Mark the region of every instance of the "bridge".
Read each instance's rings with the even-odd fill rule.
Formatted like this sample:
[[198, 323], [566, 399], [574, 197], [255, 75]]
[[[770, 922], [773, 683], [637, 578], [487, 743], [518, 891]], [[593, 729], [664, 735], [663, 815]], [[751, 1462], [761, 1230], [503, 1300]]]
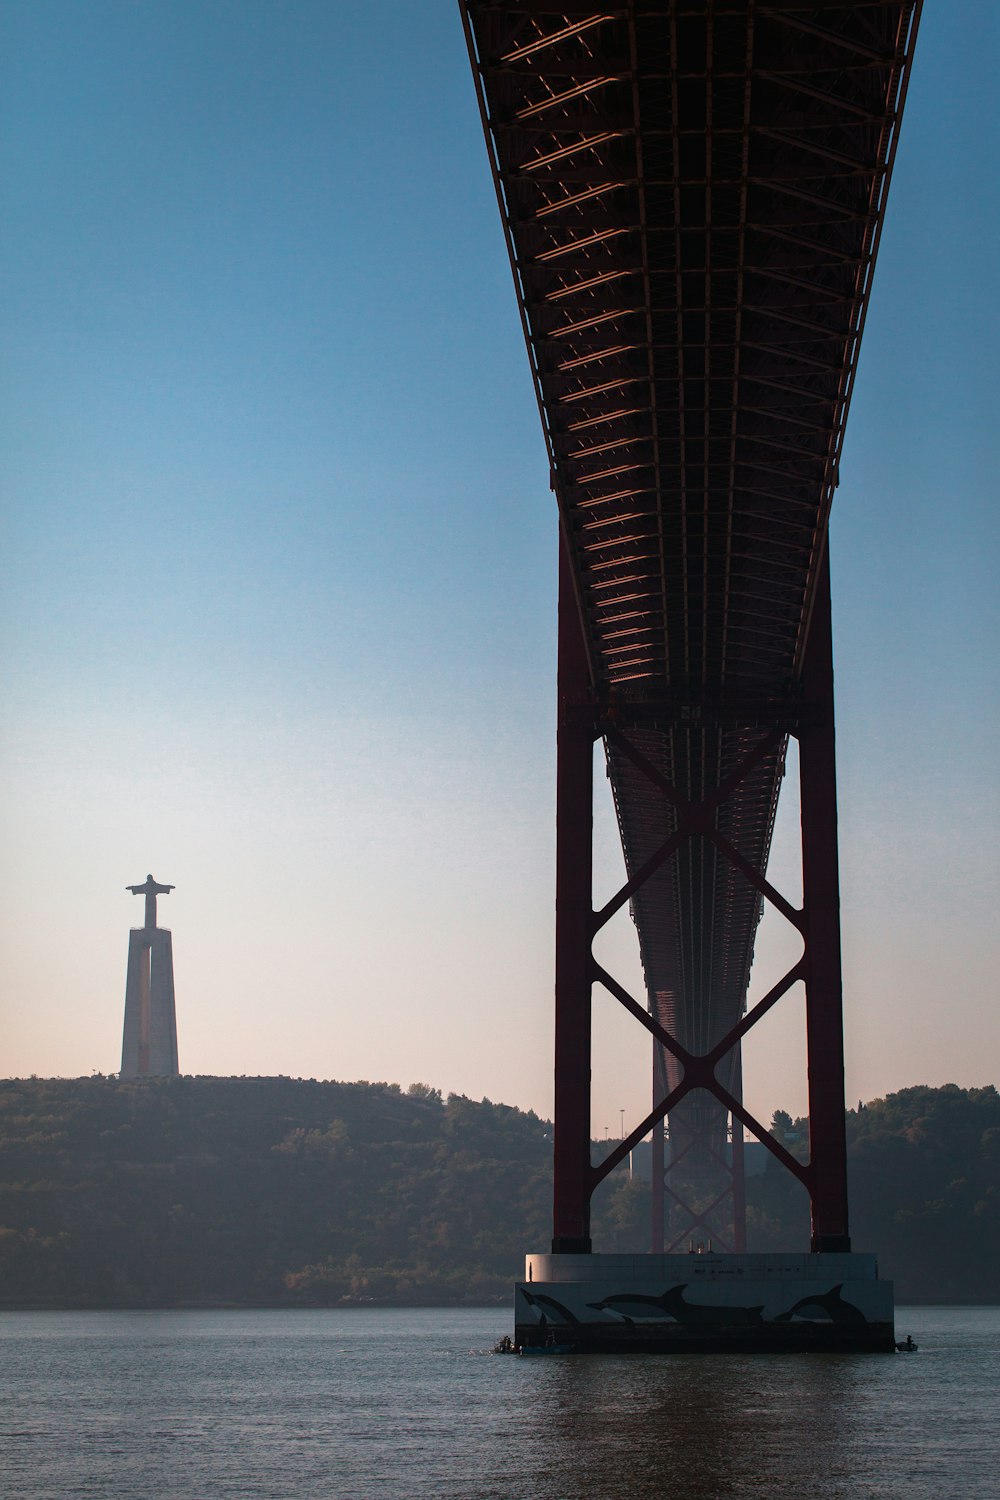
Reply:
[[[669, 1173], [685, 1159], [702, 1191], [684, 1200], [690, 1227], [718, 1229], [724, 1206], [730, 1251], [746, 1251], [741, 1155], [745, 1130], [760, 1139], [809, 1190], [814, 1254], [848, 1256], [833, 684], [828, 526], [917, 30], [920, 0], [638, 0], [604, 6], [543, 0], [460, 0], [562, 528], [559, 585], [554, 1260], [590, 1254], [589, 1204], [597, 1184], [651, 1131], [654, 1151], [653, 1253], [678, 1249], [664, 1240], [665, 1197], [682, 1202]], [[798, 982], [805, 986], [810, 1134], [808, 1161], [794, 1158], [743, 1105], [741, 1044], [748, 1031]], [[590, 1162], [591, 997], [602, 984], [650, 1036], [654, 1108], [600, 1164]], [[605, 748], [628, 879], [602, 910], [592, 910], [592, 766], [595, 741]], [[798, 742], [803, 872], [801, 907], [767, 881], [768, 854], [790, 736]], [[801, 934], [802, 957], [750, 1010], [746, 1009], [755, 933], [766, 901]], [[595, 934], [628, 903], [636, 926], [647, 993], [632, 995], [593, 956]]]

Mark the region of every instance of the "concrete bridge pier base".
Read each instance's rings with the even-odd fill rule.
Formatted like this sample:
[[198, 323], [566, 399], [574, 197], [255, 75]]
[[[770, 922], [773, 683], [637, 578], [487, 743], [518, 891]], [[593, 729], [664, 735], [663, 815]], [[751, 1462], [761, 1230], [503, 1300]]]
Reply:
[[515, 1286], [515, 1343], [528, 1349], [554, 1348], [572, 1352], [878, 1352], [894, 1352], [893, 1284], [879, 1279], [874, 1255], [855, 1253], [708, 1254], [528, 1254], [524, 1280]]

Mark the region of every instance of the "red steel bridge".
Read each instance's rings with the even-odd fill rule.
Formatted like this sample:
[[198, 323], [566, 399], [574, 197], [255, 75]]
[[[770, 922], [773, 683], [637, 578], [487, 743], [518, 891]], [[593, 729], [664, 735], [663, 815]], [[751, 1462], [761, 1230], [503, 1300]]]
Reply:
[[[633, 0], [601, 6], [548, 0], [460, 0], [561, 520], [558, 687], [555, 1183], [553, 1252], [590, 1250], [590, 1199], [599, 1182], [652, 1130], [654, 1143], [654, 1250], [664, 1249], [664, 1198], [684, 1204], [689, 1229], [717, 1225], [724, 1205], [730, 1249], [745, 1249], [741, 1156], [745, 1129], [760, 1138], [805, 1185], [812, 1203], [812, 1250], [849, 1250], [847, 1202], [828, 525], [919, 18], [920, 0]], [[741, 1038], [799, 981], [805, 989], [810, 1133], [808, 1161], [795, 1159], [742, 1105]], [[599, 1165], [590, 1160], [591, 995], [601, 983], [649, 1033], [653, 1055], [653, 1109]], [[789, 736], [798, 740], [803, 869], [801, 908], [771, 886], [765, 873]], [[592, 910], [592, 771], [595, 741], [604, 741], [628, 881], [600, 911]], [[802, 935], [801, 958], [749, 1011], [746, 1005], [756, 930], [767, 901]], [[598, 930], [628, 902], [637, 928], [647, 993], [638, 999], [598, 964], [591, 947]], [[685, 1156], [697, 1187], [677, 1188]], [[670, 1170], [664, 1175], [663, 1121], [669, 1125]]]

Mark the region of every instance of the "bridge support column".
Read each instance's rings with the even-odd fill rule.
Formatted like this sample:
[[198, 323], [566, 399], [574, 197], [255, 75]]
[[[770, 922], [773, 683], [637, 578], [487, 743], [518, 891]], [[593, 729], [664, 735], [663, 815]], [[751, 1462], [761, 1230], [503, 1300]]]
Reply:
[[[744, 1127], [742, 1121], [735, 1115], [730, 1113], [731, 1138], [730, 1157], [733, 1239], [733, 1250], [737, 1253], [744, 1253], [747, 1249]], [[742, 1103], [743, 1096], [742, 1047], [737, 1058], [736, 1095]]]
[[595, 734], [589, 667], [565, 540], [561, 540], [558, 618], [558, 692], [556, 841], [555, 1100], [553, 1254], [590, 1253], [590, 1104], [591, 1070], [593, 751]]
[[[619, 724], [604, 723], [594, 703], [586, 648], [565, 543], [561, 552], [558, 642], [555, 1102], [553, 1254], [590, 1254], [590, 1198], [595, 1187], [645, 1134], [653, 1134], [653, 1252], [676, 1247], [663, 1244], [666, 1197], [688, 1210], [689, 1205], [666, 1183], [661, 1121], [693, 1090], [706, 1089], [728, 1110], [732, 1129], [731, 1155], [725, 1163], [716, 1147], [708, 1152], [728, 1175], [728, 1187], [712, 1201], [708, 1216], [728, 1197], [732, 1210], [732, 1249], [745, 1246], [743, 1128], [748, 1128], [806, 1185], [812, 1201], [812, 1252], [845, 1254], [850, 1251], [848, 1224], [832, 646], [828, 557], [822, 559], [802, 672], [803, 694], [791, 716], [799, 743], [803, 905], [797, 911], [719, 829], [715, 812], [763, 759], [779, 752], [785, 730], [779, 716], [729, 776], [699, 804], [687, 802], [628, 739]], [[707, 839], [802, 933], [803, 958], [704, 1057], [689, 1053], [594, 960], [593, 936], [679, 845], [694, 836]], [[677, 830], [599, 913], [592, 910], [593, 747], [602, 733], [677, 807]], [[738, 1056], [742, 1037], [798, 979], [805, 985], [810, 1129], [810, 1162], [799, 1163], [744, 1109]], [[591, 991], [599, 980], [656, 1038], [653, 1109], [645, 1121], [595, 1168], [590, 1162]], [[715, 1071], [736, 1048], [736, 1094], [730, 1093]], [[681, 1064], [682, 1078], [669, 1090], [663, 1049]], [[689, 1209], [694, 1227], [709, 1226], [707, 1215]]]
[[850, 1250], [848, 1222], [838, 847], [830, 577], [828, 547], [820, 569], [803, 670], [803, 686], [813, 714], [799, 732], [800, 786], [806, 1002], [813, 1252], [844, 1252]]
[[[665, 1124], [661, 1116], [653, 1126], [651, 1134], [651, 1254], [662, 1254], [665, 1248], [665, 1181], [666, 1177]], [[668, 1087], [661, 1048], [653, 1047], [652, 1052], [652, 1069], [653, 1081], [651, 1105], [654, 1112], [668, 1091]]]

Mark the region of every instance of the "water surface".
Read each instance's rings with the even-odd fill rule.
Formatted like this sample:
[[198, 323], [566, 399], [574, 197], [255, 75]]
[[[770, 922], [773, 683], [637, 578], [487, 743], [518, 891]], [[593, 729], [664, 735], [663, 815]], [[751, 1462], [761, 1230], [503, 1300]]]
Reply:
[[1000, 1495], [1000, 1309], [900, 1309], [896, 1326], [921, 1344], [916, 1355], [584, 1356], [526, 1360], [487, 1353], [511, 1320], [500, 1310], [20, 1313], [0, 1315], [0, 1457], [3, 1495], [11, 1500], [222, 1500], [387, 1500], [413, 1496], [464, 1500], [798, 1500], [863, 1500], [867, 1497], [947, 1500]]

